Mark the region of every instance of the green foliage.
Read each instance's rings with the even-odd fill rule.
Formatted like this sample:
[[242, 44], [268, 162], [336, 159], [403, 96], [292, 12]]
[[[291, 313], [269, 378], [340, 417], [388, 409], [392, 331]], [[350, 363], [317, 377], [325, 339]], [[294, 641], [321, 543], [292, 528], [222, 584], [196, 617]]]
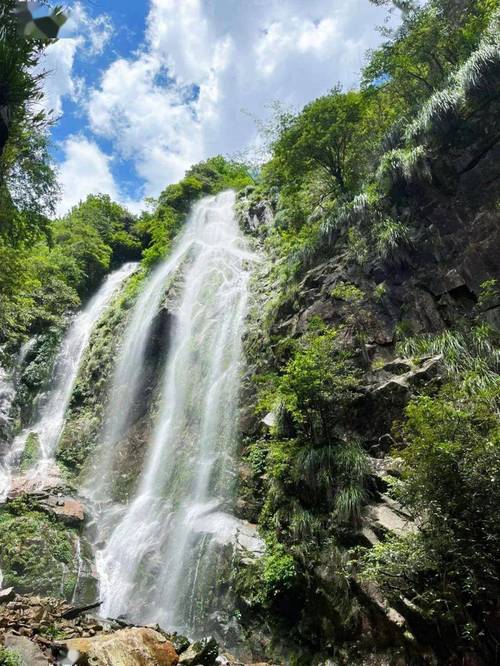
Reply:
[[358, 303], [363, 300], [364, 296], [364, 292], [360, 288], [353, 284], [341, 281], [330, 291], [330, 295], [334, 298], [346, 301], [350, 303]]
[[500, 294], [500, 290], [498, 286], [498, 282], [496, 278], [492, 278], [482, 282], [480, 286], [481, 290], [478, 301], [478, 305], [482, 308], [486, 308], [490, 307], [495, 304], [498, 299]]
[[412, 244], [410, 231], [408, 227], [400, 221], [387, 217], [374, 225], [372, 229], [372, 238], [375, 240], [373, 245], [375, 256], [385, 261], [396, 261], [404, 257], [406, 251]]
[[23, 338], [27, 332], [36, 333], [53, 326], [61, 328], [65, 326], [65, 316], [80, 305], [80, 299], [92, 293], [107, 272], [123, 262], [140, 258], [141, 250], [141, 241], [135, 229], [135, 221], [125, 209], [110, 200], [108, 195], [89, 195], [86, 200], [73, 208], [66, 216], [47, 225], [47, 234], [30, 243], [21, 243], [11, 248], [0, 238], [0, 254], [4, 259], [0, 275], [0, 301], [5, 305], [0, 311], [0, 339], [16, 342]]
[[13, 586], [20, 592], [59, 595], [63, 588], [67, 598], [71, 596], [73, 590], [77, 565], [74, 554], [73, 543], [74, 537], [72, 531], [57, 523], [37, 509], [36, 505], [22, 499], [11, 502], [0, 511], [0, 551], [1, 565], [5, 586]]
[[[310, 321], [310, 329], [301, 339], [288, 347], [289, 358], [278, 373], [259, 377], [259, 411], [273, 411], [276, 418], [269, 439], [257, 441], [250, 449], [248, 458], [252, 465], [254, 475], [265, 480], [262, 496], [263, 503], [259, 522], [266, 536], [268, 552], [254, 579], [260, 581], [256, 603], [272, 608], [288, 603], [299, 595], [304, 598], [304, 604], [312, 603], [319, 589], [332, 606], [329, 612], [344, 611], [339, 624], [348, 624], [352, 616], [352, 599], [341, 559], [337, 559], [338, 545], [332, 541], [335, 534], [341, 540], [344, 533], [359, 523], [366, 496], [365, 492], [368, 469], [364, 450], [356, 439], [342, 439], [335, 433], [343, 418], [343, 411], [353, 398], [358, 381], [358, 375], [349, 353], [340, 346], [338, 332], [327, 327], [319, 319]], [[329, 571], [329, 584], [318, 581], [318, 571], [326, 554], [325, 547], [336, 563]]]
[[246, 167], [242, 164], [224, 159], [222, 156], [215, 156], [190, 168], [179, 183], [167, 186], [156, 201], [151, 201], [152, 211], [143, 213], [137, 224], [137, 230], [144, 238], [147, 246], [143, 254], [144, 265], [150, 267], [170, 251], [174, 238], [180, 230], [191, 207], [196, 200], [209, 194], [216, 194], [227, 189], [239, 190], [254, 183]]
[[14, 651], [0, 646], [0, 666], [23, 666], [23, 661], [20, 655]]
[[477, 324], [466, 332], [449, 329], [438, 335], [426, 334], [414, 337], [405, 337], [398, 343], [397, 348], [398, 353], [404, 356], [412, 355], [419, 356], [442, 354], [444, 362], [448, 370], [458, 381], [462, 382], [464, 390], [473, 395], [484, 390], [490, 390], [492, 399], [499, 395], [500, 385], [499, 373], [500, 365], [500, 353], [498, 349], [497, 334], [485, 323]]
[[430, 179], [430, 173], [425, 151], [421, 145], [415, 148], [396, 149], [389, 151], [382, 156], [376, 176], [382, 187], [386, 189], [392, 186], [399, 186], [402, 184], [411, 184], [416, 181]]
[[26, 235], [35, 233], [44, 223], [44, 215], [53, 211], [56, 192], [55, 178], [48, 156], [45, 132], [48, 122], [45, 113], [35, 106], [41, 99], [41, 76], [34, 72], [43, 50], [43, 44], [38, 40], [23, 39], [18, 33], [16, 18], [13, 10], [15, 6], [14, 0], [6, 0], [0, 9], [0, 79], [2, 83], [0, 91], [0, 107], [2, 111], [0, 122], [0, 233], [12, 243], [22, 240]]
[[329, 179], [334, 192], [345, 194], [354, 190], [358, 182], [359, 174], [357, 169], [366, 141], [366, 137], [362, 121], [364, 97], [359, 93], [352, 91], [343, 94], [337, 87], [328, 95], [318, 99], [306, 106], [302, 112], [289, 121], [287, 126], [274, 143], [272, 163], [268, 168], [274, 176], [287, 183], [292, 183], [303, 178], [304, 174], [320, 168]]
[[74, 281], [71, 286], [84, 294], [94, 289], [108, 269], [124, 262], [140, 258], [141, 245], [134, 228], [135, 221], [125, 209], [112, 201], [108, 195], [89, 195], [86, 200], [76, 206], [63, 218], [55, 222], [51, 228], [52, 241], [59, 250], [67, 281]]
[[381, 301], [387, 293], [387, 286], [385, 282], [380, 282], [382, 283], [377, 284], [375, 288], [374, 289], [373, 294], [375, 298], [377, 301]]
[[412, 3], [403, 14], [401, 25], [392, 31], [386, 31], [387, 40], [381, 46], [370, 54], [370, 59], [363, 73], [363, 87], [381, 89], [401, 114], [417, 109], [421, 102], [445, 84], [449, 75], [476, 49], [482, 36], [498, 6], [497, 0], [465, 0], [459, 3], [448, 0], [431, 0], [426, 3]]
[[330, 422], [338, 408], [352, 397], [357, 381], [357, 374], [348, 352], [338, 345], [338, 332], [323, 326], [318, 330], [312, 330], [305, 335], [297, 347], [292, 357], [285, 366], [280, 376], [270, 376], [261, 393], [259, 409], [269, 411], [281, 404], [291, 414], [297, 426], [304, 429], [307, 435], [315, 437], [314, 432], [321, 438], [326, 434]]
[[490, 408], [496, 392], [488, 388], [471, 396], [458, 384], [448, 384], [435, 397], [423, 396], [413, 399], [406, 409], [406, 420], [402, 433], [407, 445], [401, 455], [404, 462], [402, 479], [393, 489], [398, 499], [417, 520], [418, 531], [402, 537], [394, 536], [367, 552], [364, 558], [364, 576], [382, 586], [390, 598], [403, 594], [416, 605], [420, 613], [440, 626], [441, 635], [456, 638], [462, 644], [473, 642], [484, 655], [494, 654], [496, 642], [490, 628], [500, 587], [500, 574], [497, 555], [500, 544], [500, 531], [495, 508], [500, 500], [500, 421], [497, 413]]
[[269, 600], [292, 588], [296, 577], [295, 563], [291, 555], [287, 554], [283, 545], [276, 542], [272, 542], [267, 545], [265, 556], [262, 561], [262, 586], [259, 592], [259, 601], [266, 604]]

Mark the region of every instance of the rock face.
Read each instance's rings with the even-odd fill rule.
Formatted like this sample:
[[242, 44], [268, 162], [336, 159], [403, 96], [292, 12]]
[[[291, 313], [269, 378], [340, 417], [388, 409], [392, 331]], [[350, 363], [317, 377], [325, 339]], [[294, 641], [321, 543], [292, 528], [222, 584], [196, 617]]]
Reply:
[[143, 627], [141, 628], [128, 628], [112, 633], [86, 638], [74, 638], [57, 645], [61, 655], [66, 651], [66, 656], [63, 663], [89, 666], [94, 665], [107, 666], [176, 666], [179, 662], [179, 658], [171, 642], [158, 632], [149, 628]]
[[40, 501], [40, 507], [48, 513], [53, 516], [64, 524], [73, 527], [78, 527], [82, 525], [85, 519], [85, 513], [83, 505], [79, 500], [66, 496], [49, 496]]
[[193, 643], [184, 653], [183, 651], [178, 662], [184, 666], [211, 666], [216, 663], [216, 659], [219, 651], [217, 642], [212, 636]]
[[9, 633], [5, 637], [4, 643], [5, 647], [16, 653], [19, 657], [23, 666], [48, 666], [49, 662], [39, 647], [35, 643], [24, 636], [21, 636]]

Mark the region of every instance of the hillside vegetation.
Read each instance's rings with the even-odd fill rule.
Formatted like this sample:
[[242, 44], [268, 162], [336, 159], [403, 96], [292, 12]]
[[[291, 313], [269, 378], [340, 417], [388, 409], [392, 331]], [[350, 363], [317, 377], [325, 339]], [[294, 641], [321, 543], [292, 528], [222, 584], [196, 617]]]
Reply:
[[[9, 122], [0, 135], [0, 345], [6, 364], [29, 336], [60, 336], [70, 315], [90, 296], [108, 272], [127, 261], [141, 261], [137, 282], [169, 251], [195, 200], [231, 188], [237, 191], [236, 212], [250, 244], [263, 259], [256, 270], [245, 344], [247, 363], [241, 395], [241, 446], [236, 511], [241, 518], [257, 524], [267, 549], [258, 562], [232, 561], [229, 587], [238, 610], [234, 620], [242, 639], [254, 653], [294, 663], [496, 664], [500, 658], [500, 520], [500, 355], [498, 348], [500, 329], [500, 11], [499, 0], [429, 0], [425, 2], [372, 0], [402, 13], [398, 28], [384, 28], [382, 46], [367, 55], [357, 90], [344, 90], [333, 81], [331, 91], [295, 113], [279, 109], [267, 129], [269, 160], [257, 170], [218, 155], [190, 168], [179, 183], [170, 185], [137, 217], [105, 195], [91, 195], [61, 218], [53, 218], [58, 188], [47, 148], [49, 120], [32, 108], [42, 85], [31, 73], [44, 45], [18, 39], [9, 14], [10, 0], [0, 17], [7, 38], [0, 45], [0, 61], [6, 86], [0, 106], [9, 108]], [[110, 342], [124, 316], [117, 311], [135, 296], [133, 285], [95, 334], [73, 400], [60, 459], [71, 474], [85, 463], [88, 440], [98, 438], [93, 418], [99, 411], [115, 348]]]

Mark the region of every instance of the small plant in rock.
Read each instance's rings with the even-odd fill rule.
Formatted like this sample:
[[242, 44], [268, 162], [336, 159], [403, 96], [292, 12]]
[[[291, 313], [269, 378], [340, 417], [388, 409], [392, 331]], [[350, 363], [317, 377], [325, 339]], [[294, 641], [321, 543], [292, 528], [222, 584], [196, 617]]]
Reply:
[[374, 240], [374, 251], [377, 257], [383, 260], [399, 261], [404, 259], [406, 252], [411, 245], [411, 237], [409, 228], [400, 221], [387, 217], [373, 226], [372, 232]]
[[385, 282], [380, 282], [375, 288], [373, 292], [374, 298], [378, 301], [380, 302], [386, 295], [388, 290], [387, 291], [387, 286]]
[[494, 305], [498, 299], [500, 295], [500, 290], [498, 285], [498, 281], [494, 278], [486, 280], [480, 284], [481, 290], [479, 297], [478, 302], [479, 307], [486, 309]]
[[23, 666], [24, 662], [20, 655], [16, 652], [12, 650], [0, 646], [0, 666]]
[[358, 303], [363, 300], [365, 294], [360, 288], [355, 285], [351, 283], [341, 281], [331, 290], [330, 295], [334, 298], [346, 301], [350, 303]]

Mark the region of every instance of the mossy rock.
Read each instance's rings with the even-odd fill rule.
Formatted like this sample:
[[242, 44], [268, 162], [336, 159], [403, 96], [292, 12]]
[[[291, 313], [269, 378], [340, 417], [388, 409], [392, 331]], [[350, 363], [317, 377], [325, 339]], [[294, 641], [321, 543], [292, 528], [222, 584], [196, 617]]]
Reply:
[[19, 592], [36, 593], [71, 598], [77, 579], [78, 566], [75, 554], [76, 532], [58, 523], [37, 509], [35, 504], [26, 499], [17, 499], [0, 508], [0, 565], [3, 575], [3, 583], [6, 588], [12, 586]]
[[40, 451], [38, 433], [33, 432], [28, 435], [20, 462], [20, 470], [24, 472], [33, 467], [37, 460], [38, 460]]

